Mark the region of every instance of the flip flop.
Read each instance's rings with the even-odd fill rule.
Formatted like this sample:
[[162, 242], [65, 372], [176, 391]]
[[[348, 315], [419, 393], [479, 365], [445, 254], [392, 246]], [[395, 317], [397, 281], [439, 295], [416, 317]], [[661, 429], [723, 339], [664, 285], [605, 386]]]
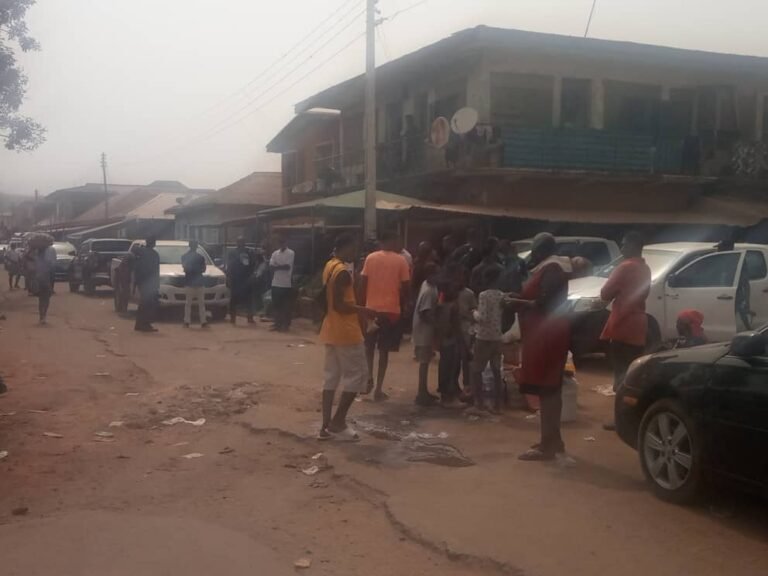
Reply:
[[357, 432], [348, 425], [344, 430], [334, 433], [334, 437], [339, 440], [347, 442], [359, 442], [360, 438]]
[[543, 452], [539, 449], [531, 449], [523, 453], [517, 458], [522, 461], [551, 461], [556, 458], [555, 454], [551, 454]]

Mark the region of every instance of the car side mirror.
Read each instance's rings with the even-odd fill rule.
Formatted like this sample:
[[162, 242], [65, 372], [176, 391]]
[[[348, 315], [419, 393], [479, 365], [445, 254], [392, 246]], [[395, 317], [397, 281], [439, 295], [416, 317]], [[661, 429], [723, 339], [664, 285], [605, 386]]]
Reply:
[[223, 267], [224, 263], [224, 262], [223, 258], [214, 258], [213, 263], [214, 261], [214, 265], [220, 268]]
[[676, 288], [680, 285], [679, 284], [678, 278], [676, 274], [670, 274], [667, 279], [667, 285], [671, 288]]
[[755, 332], [747, 332], [736, 335], [731, 342], [729, 350], [729, 354], [740, 358], [750, 358], [765, 354], [766, 344], [766, 340], [763, 334]]

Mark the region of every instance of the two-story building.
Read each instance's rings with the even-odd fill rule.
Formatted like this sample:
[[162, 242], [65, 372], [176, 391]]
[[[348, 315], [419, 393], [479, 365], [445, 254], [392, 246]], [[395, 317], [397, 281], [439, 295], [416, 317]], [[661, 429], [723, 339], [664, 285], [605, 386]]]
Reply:
[[[717, 237], [723, 225], [742, 227], [754, 225], [762, 218], [734, 189], [768, 191], [768, 59], [493, 28], [483, 26], [461, 32], [377, 68], [377, 167], [380, 190], [417, 198], [486, 218], [504, 214], [505, 236], [526, 235], [546, 223], [552, 230], [572, 231], [603, 226], [617, 229], [635, 223], [657, 228], [656, 236]], [[307, 98], [296, 106], [296, 116], [270, 143], [267, 150], [282, 154], [284, 200], [287, 205], [364, 187], [363, 140], [364, 76], [358, 76]], [[446, 143], [431, 135], [437, 118], [451, 121], [458, 110], [472, 107], [478, 118], [475, 128], [462, 135], [452, 132]], [[719, 214], [711, 213], [712, 195], [718, 196]], [[518, 219], [516, 231], [509, 233], [509, 218]]]

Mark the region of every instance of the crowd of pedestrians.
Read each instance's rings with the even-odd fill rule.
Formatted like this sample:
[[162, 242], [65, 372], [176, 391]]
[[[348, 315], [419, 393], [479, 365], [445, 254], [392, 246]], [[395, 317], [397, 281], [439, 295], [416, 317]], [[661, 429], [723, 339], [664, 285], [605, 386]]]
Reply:
[[[347, 413], [356, 395], [372, 393], [375, 401], [386, 401], [385, 380], [390, 354], [400, 349], [404, 331], [410, 328], [414, 359], [418, 365], [414, 403], [425, 408], [437, 404], [448, 407], [466, 405], [468, 414], [498, 413], [505, 409], [508, 385], [515, 384], [523, 394], [537, 396], [540, 409], [540, 439], [519, 458], [528, 461], [551, 460], [566, 452], [560, 429], [563, 379], [571, 343], [571, 319], [567, 303], [569, 280], [592, 272], [592, 265], [584, 259], [558, 256], [555, 238], [546, 232], [535, 236], [527, 261], [520, 258], [512, 242], [482, 235], [478, 230], [469, 229], [465, 244], [458, 244], [453, 236], [445, 236], [437, 250], [427, 242], [421, 242], [410, 264], [395, 233], [383, 233], [377, 250], [368, 254], [358, 272], [355, 268], [354, 241], [344, 234], [337, 239], [334, 256], [326, 265], [323, 277], [327, 311], [320, 334], [326, 346], [326, 362], [321, 440], [339, 436], [354, 440], [358, 436], [346, 423]], [[624, 261], [614, 270], [601, 295], [611, 307], [610, 319], [602, 336], [610, 348], [617, 386], [631, 362], [644, 351], [647, 328], [645, 305], [650, 286], [650, 271], [642, 258], [643, 241], [637, 233], [627, 234], [622, 247]], [[512, 383], [504, 376], [502, 337], [516, 325], [522, 342], [521, 360]], [[695, 311], [690, 311], [682, 325], [690, 340], [700, 334]], [[430, 389], [430, 365], [438, 357], [436, 395]], [[331, 414], [334, 394], [341, 387], [342, 400], [335, 416]]]

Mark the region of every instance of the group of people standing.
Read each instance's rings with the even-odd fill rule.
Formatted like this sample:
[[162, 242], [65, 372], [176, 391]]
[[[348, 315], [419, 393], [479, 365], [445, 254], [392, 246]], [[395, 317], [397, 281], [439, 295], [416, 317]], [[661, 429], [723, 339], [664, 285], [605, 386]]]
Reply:
[[[439, 251], [422, 242], [410, 266], [396, 235], [387, 233], [381, 237], [379, 249], [368, 255], [359, 271], [355, 269], [355, 241], [345, 234], [336, 239], [334, 255], [324, 268], [323, 279], [327, 310], [319, 336], [326, 346], [323, 418], [319, 439], [335, 437], [358, 438], [345, 421], [355, 395], [374, 392], [373, 400], [385, 401], [384, 383], [390, 353], [399, 349], [406, 319], [410, 319], [415, 360], [419, 363], [416, 404], [421, 406], [470, 404], [469, 413], [501, 412], [506, 394], [502, 370], [502, 335], [518, 322], [522, 343], [521, 363], [514, 378], [522, 393], [537, 396], [540, 401], [540, 440], [519, 457], [527, 461], [551, 460], [566, 452], [560, 428], [562, 409], [562, 386], [568, 353], [571, 346], [571, 320], [567, 304], [569, 279], [589, 272], [591, 265], [582, 259], [558, 256], [555, 238], [546, 232], [535, 236], [527, 262], [520, 258], [511, 242], [484, 237], [472, 229], [465, 244], [458, 246], [451, 235], [444, 238]], [[634, 359], [644, 352], [647, 329], [645, 304], [650, 288], [651, 272], [642, 258], [643, 241], [638, 234], [629, 233], [622, 244], [623, 263], [616, 268], [603, 290], [602, 298], [613, 306], [602, 338], [608, 340], [618, 385]], [[428, 390], [429, 368], [437, 350], [439, 357], [437, 396]], [[341, 387], [342, 395], [336, 414], [332, 413], [334, 394]], [[374, 362], [376, 349], [380, 354], [376, 372]], [[483, 373], [488, 369], [490, 374], [484, 386]]]
[[[295, 254], [282, 239], [278, 239], [278, 246], [267, 263], [259, 253], [247, 246], [244, 238], [238, 238], [235, 248], [229, 255], [226, 270], [226, 281], [230, 291], [229, 314], [231, 323], [235, 324], [240, 313], [245, 312], [248, 323], [254, 323], [255, 297], [265, 290], [268, 271], [272, 273], [271, 285], [274, 313], [274, 331], [286, 332], [290, 327], [294, 306], [292, 280]], [[147, 238], [144, 245], [135, 247], [132, 254], [134, 273], [133, 283], [139, 294], [139, 305], [136, 318], [135, 330], [143, 332], [157, 332], [153, 324], [159, 299], [160, 279], [160, 258], [156, 249], [156, 238]], [[205, 295], [207, 262], [201, 251], [197, 240], [189, 240], [189, 249], [181, 258], [184, 275], [185, 301], [184, 312], [184, 326], [189, 328], [192, 321], [192, 309], [197, 306], [199, 324], [203, 328], [208, 327]]]

